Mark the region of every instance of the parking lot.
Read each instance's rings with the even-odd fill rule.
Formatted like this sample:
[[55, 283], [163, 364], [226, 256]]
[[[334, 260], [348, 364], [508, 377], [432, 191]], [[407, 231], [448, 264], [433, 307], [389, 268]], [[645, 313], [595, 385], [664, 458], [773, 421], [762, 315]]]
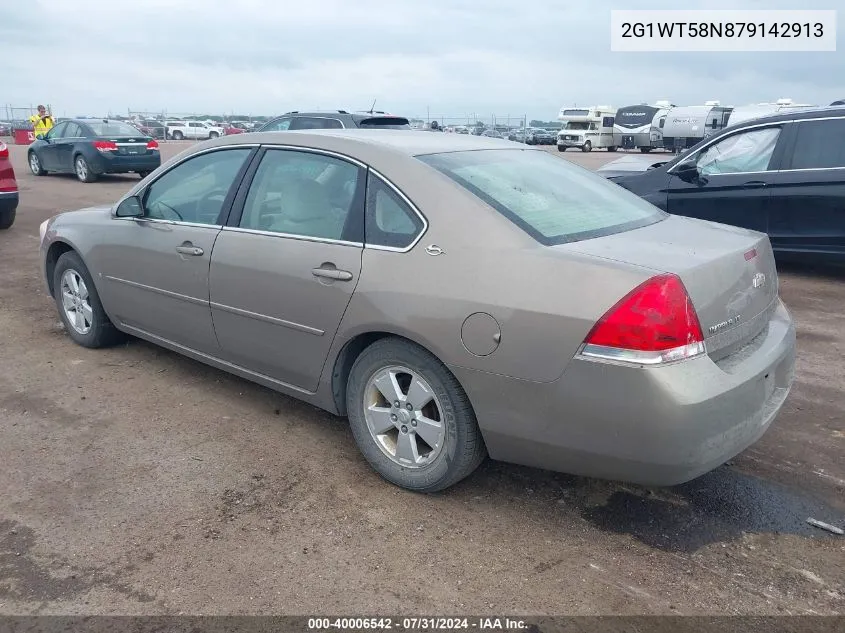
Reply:
[[[137, 340], [99, 352], [76, 346], [65, 334], [39, 272], [38, 225], [57, 211], [111, 202], [138, 181], [137, 175], [114, 176], [86, 185], [69, 176], [33, 177], [26, 166], [26, 147], [10, 149], [22, 197], [15, 226], [0, 233], [0, 464], [0, 608], [5, 613], [113, 613], [460, 614], [470, 613], [577, 614], [832, 614], [845, 610], [845, 539], [806, 524], [808, 516], [840, 526], [845, 522], [845, 271], [793, 265], [781, 269], [781, 294], [798, 327], [797, 379], [782, 413], [762, 440], [727, 465], [690, 483], [670, 489], [650, 489], [487, 462], [469, 479], [436, 496], [409, 493], [382, 481], [360, 456], [345, 421], [276, 393]], [[569, 151], [559, 156], [593, 169], [620, 154]], [[163, 143], [164, 159], [188, 144]]]

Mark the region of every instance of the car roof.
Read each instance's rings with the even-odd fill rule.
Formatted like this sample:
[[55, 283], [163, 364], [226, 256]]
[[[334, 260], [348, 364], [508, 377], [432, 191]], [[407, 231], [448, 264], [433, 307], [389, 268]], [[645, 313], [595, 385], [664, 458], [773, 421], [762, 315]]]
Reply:
[[845, 107], [841, 106], [826, 106], [814, 108], [793, 108], [773, 114], [747, 120], [730, 127], [733, 131], [748, 125], [756, 125], [784, 121], [789, 121], [799, 119], [810, 119], [832, 117], [845, 116]]
[[527, 150], [526, 146], [510, 141], [482, 136], [450, 134], [418, 130], [344, 129], [305, 130], [270, 132], [256, 132], [224, 137], [201, 144], [207, 148], [209, 144], [220, 145], [254, 142], [269, 145], [301, 145], [306, 147], [316, 142], [319, 148], [321, 139], [326, 140], [333, 139], [351, 147], [355, 145], [381, 148], [410, 156], [416, 156], [425, 154], [492, 149]]

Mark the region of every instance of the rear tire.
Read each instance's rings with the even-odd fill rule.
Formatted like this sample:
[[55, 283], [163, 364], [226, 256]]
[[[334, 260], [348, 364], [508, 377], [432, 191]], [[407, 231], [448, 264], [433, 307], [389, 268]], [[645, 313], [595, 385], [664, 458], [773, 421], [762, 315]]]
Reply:
[[216, 132], [211, 132], [209, 135], [209, 139], [215, 139], [219, 137], [219, 134]]
[[178, 141], [183, 140], [184, 136], [182, 132], [177, 130], [172, 133], [172, 136], [173, 140], [177, 140]]
[[608, 148], [607, 146], [607, 151], [610, 152], [616, 152], [617, 149], [616, 146], [609, 146]]
[[[367, 461], [385, 479], [398, 486], [417, 492], [435, 492], [449, 487], [471, 474], [486, 457], [486, 449], [472, 408], [468, 398], [458, 382], [441, 361], [422, 348], [404, 339], [389, 337], [377, 341], [363, 351], [356, 360], [348, 377], [346, 401], [351, 430], [358, 446]], [[400, 452], [419, 456], [423, 461], [414, 464], [399, 457]], [[414, 452], [401, 451], [402, 445], [414, 447]], [[387, 424], [386, 430], [374, 427], [383, 421]], [[387, 377], [376, 386], [378, 376]], [[391, 397], [384, 396], [384, 384]], [[433, 426], [431, 421], [438, 421], [441, 425]]]
[[582, 151], [585, 152], [589, 152], [592, 150], [592, 146], [590, 141], [586, 141], [582, 147]]
[[151, 172], [149, 171], [140, 171], [142, 172], [138, 172], [138, 174], [142, 180], [143, 179], [146, 178]]
[[36, 176], [43, 176], [47, 174], [46, 170], [44, 170], [37, 155], [34, 151], [29, 151], [28, 161], [31, 172]]
[[104, 311], [95, 286], [88, 269], [75, 251], [68, 251], [60, 256], [55, 266], [53, 278], [53, 293], [60, 317], [70, 338], [79, 345], [90, 348], [98, 348], [116, 344], [125, 338], [124, 334], [115, 328]]
[[14, 223], [16, 215], [16, 210], [8, 210], [10, 211], [0, 212], [0, 230], [5, 230], [10, 228]]
[[562, 146], [558, 145], [558, 150], [559, 152], [563, 152], [566, 151], [567, 148], [564, 146]]
[[640, 147], [639, 149], [641, 153], [648, 153], [650, 152], [652, 148], [650, 147]]
[[79, 181], [86, 183], [96, 182], [97, 178], [97, 174], [92, 171], [87, 161], [83, 155], [79, 154], [74, 158], [74, 171]]

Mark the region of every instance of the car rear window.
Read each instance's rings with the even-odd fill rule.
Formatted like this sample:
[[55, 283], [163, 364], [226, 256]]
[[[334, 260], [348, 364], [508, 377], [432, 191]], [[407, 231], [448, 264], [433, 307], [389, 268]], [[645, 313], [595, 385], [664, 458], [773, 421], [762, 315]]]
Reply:
[[372, 117], [361, 119], [358, 123], [359, 127], [364, 128], [395, 129], [411, 129], [408, 119], [401, 117], [394, 117]]
[[665, 213], [637, 196], [597, 175], [544, 151], [515, 149], [511, 150], [481, 150], [422, 155], [416, 157], [441, 172], [494, 208], [544, 245], [553, 245], [593, 238], [634, 229], [654, 223], [668, 217]]
[[140, 132], [138, 129], [128, 124], [116, 121], [102, 122], [104, 121], [88, 121], [87, 124], [94, 132], [98, 136], [138, 136]]

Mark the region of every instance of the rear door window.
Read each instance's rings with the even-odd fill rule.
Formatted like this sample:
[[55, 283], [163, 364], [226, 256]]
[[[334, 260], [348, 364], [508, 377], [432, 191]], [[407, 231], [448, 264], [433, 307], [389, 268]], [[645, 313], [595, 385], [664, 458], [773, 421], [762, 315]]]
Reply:
[[790, 169], [811, 169], [840, 168], [845, 167], [845, 119], [830, 119], [832, 120], [804, 121], [798, 124], [795, 145], [792, 153]]
[[63, 138], [78, 138], [83, 136], [81, 128], [77, 123], [69, 122], [63, 134]]
[[365, 241], [368, 246], [377, 246], [400, 249], [404, 249], [411, 245], [423, 229], [424, 225], [418, 214], [386, 183], [371, 173], [368, 180], [367, 187], [366, 215], [365, 224]]
[[481, 150], [422, 155], [416, 157], [438, 170], [491, 206], [542, 244], [553, 245], [608, 235], [649, 225], [664, 219], [667, 215], [654, 206], [606, 179], [541, 150]]
[[291, 125], [292, 119], [288, 117], [289, 118], [282, 118], [269, 122], [262, 127], [260, 131], [264, 132], [279, 131], [287, 131]]
[[343, 128], [343, 124], [337, 119], [326, 117], [311, 117], [303, 116], [301, 117], [294, 117], [288, 129], [293, 130], [320, 129], [336, 129]]

